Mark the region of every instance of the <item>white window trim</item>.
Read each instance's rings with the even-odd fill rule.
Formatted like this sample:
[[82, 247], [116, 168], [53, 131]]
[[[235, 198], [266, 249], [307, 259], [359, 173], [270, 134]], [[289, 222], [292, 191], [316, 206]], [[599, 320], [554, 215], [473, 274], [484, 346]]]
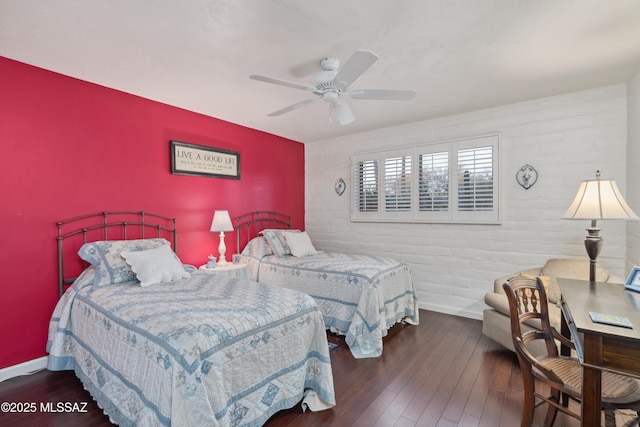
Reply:
[[[500, 224], [502, 208], [501, 189], [501, 154], [500, 145], [501, 139], [499, 134], [482, 135], [430, 143], [384, 151], [354, 154], [351, 158], [350, 186], [351, 202], [351, 222], [403, 222], [428, 223]], [[492, 146], [493, 206], [492, 211], [461, 211], [457, 209], [457, 158], [458, 150], [487, 146]], [[419, 155], [424, 153], [448, 151], [449, 155], [449, 209], [445, 211], [421, 212], [419, 208]], [[396, 157], [411, 155], [411, 203], [412, 209], [407, 212], [386, 212], [385, 207], [384, 180], [384, 159]], [[361, 162], [374, 160], [378, 162], [378, 211], [361, 212], [356, 210], [359, 196], [356, 190], [356, 166]]]

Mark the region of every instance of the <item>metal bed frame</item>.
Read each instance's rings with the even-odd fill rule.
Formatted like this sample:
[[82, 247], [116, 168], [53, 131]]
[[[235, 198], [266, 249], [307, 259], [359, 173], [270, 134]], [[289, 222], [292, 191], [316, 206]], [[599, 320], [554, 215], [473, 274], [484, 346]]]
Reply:
[[241, 235], [246, 234], [246, 238], [245, 244], [258, 235], [259, 232], [267, 228], [291, 228], [291, 216], [275, 211], [255, 211], [235, 217], [236, 241], [236, 252], [241, 253]]
[[[141, 211], [127, 211], [103, 212], [88, 214], [57, 222], [58, 233], [57, 240], [58, 264], [58, 283], [59, 297], [65, 292], [65, 285], [71, 284], [78, 277], [65, 277], [64, 240], [74, 236], [82, 235], [82, 244], [92, 241], [101, 240], [109, 240], [109, 230], [118, 230], [118, 234], [122, 240], [145, 239], [145, 230], [154, 231], [155, 237], [171, 236], [173, 250], [177, 252], [177, 241], [176, 218], [167, 217], [162, 215]], [[88, 235], [99, 237], [89, 240]], [[84, 262], [84, 268], [88, 264]], [[81, 244], [76, 250], [80, 249]], [[118, 217], [113, 219], [109, 217]]]

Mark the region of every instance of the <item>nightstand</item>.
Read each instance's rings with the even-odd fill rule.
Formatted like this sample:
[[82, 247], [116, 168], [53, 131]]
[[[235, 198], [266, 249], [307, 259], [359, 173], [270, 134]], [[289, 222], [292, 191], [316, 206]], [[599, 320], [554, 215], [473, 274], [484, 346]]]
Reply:
[[216, 267], [212, 269], [207, 269], [205, 265], [200, 266], [198, 270], [213, 274], [219, 274], [229, 278], [245, 279], [248, 280], [249, 276], [248, 266], [243, 263], [232, 264], [234, 263], [229, 263], [224, 266], [216, 265]]

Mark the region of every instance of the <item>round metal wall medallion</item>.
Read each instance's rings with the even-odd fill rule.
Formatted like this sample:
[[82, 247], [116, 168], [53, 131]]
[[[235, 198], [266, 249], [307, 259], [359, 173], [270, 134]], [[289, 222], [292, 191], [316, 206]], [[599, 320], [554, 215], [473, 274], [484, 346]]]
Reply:
[[528, 164], [523, 165], [518, 171], [516, 175], [517, 182], [524, 188], [528, 190], [530, 188], [535, 184], [538, 178], [538, 173], [534, 167]]
[[346, 184], [345, 181], [341, 178], [340, 178], [336, 181], [335, 186], [335, 190], [338, 195], [341, 196], [344, 192], [346, 188]]

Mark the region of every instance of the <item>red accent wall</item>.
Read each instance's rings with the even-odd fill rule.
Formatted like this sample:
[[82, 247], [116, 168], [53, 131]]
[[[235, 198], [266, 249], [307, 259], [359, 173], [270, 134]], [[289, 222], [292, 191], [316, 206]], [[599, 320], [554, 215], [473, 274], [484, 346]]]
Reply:
[[[103, 211], [140, 210], [176, 217], [178, 228], [178, 254], [183, 262], [199, 265], [205, 263], [210, 252], [217, 255], [218, 237], [209, 231], [214, 209], [229, 209], [231, 217], [255, 210], [278, 210], [292, 215], [293, 226], [304, 227], [304, 144], [107, 88], [0, 57], [0, 258], [1, 262], [0, 333], [0, 368], [44, 356], [49, 319], [57, 301], [56, 222], [79, 215]], [[171, 175], [169, 143], [171, 139], [240, 152], [241, 180]], [[227, 233], [227, 255], [236, 252], [234, 233]]]

